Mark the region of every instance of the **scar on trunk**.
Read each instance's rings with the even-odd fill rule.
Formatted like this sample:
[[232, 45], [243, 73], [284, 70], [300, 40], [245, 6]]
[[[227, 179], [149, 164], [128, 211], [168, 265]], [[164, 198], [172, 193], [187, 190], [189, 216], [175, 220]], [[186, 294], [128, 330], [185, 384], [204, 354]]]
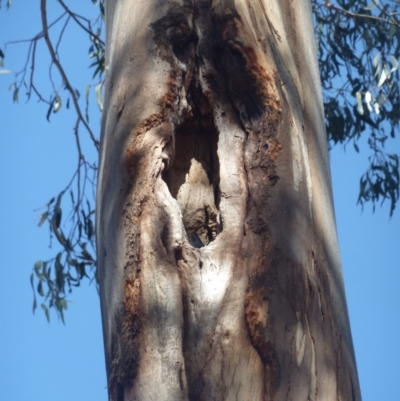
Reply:
[[[219, 208], [220, 197], [219, 182], [219, 161], [217, 153], [218, 132], [214, 124], [212, 110], [207, 99], [200, 90], [193, 84], [188, 91], [187, 100], [191, 107], [191, 115], [184, 119], [182, 123], [175, 128], [175, 146], [173, 160], [164, 171], [162, 176], [168, 187], [172, 196], [176, 199], [181, 209], [184, 226], [189, 240], [194, 247], [200, 248], [214, 240], [222, 230]], [[168, 144], [166, 151], [168, 155]]]
[[200, 248], [214, 241], [223, 228], [219, 208], [221, 194], [219, 188], [218, 131], [214, 122], [212, 97], [219, 97], [232, 104], [239, 118], [244, 131], [262, 146], [268, 138], [268, 143], [259, 153], [261, 159], [271, 159], [273, 165], [282, 149], [275, 136], [281, 117], [281, 105], [272, 73], [267, 73], [259, 64], [254, 50], [241, 42], [240, 32], [241, 20], [235, 10], [226, 9], [220, 16], [211, 10], [195, 7], [193, 11], [188, 5], [180, 6], [174, 2], [165, 16], [150, 25], [154, 33], [154, 40], [157, 45], [156, 55], [171, 64], [172, 75], [168, 82], [169, 91], [160, 102], [162, 114], [174, 120], [175, 128], [174, 137], [165, 145], [162, 155], [164, 167], [162, 177], [166, 183], [172, 196], [178, 201], [182, 214], [183, 224], [190, 242], [195, 247]]

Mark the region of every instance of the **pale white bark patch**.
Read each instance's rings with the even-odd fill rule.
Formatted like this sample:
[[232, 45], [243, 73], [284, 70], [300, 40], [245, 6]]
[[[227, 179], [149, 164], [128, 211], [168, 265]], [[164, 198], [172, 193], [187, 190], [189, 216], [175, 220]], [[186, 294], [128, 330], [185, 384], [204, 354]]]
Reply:
[[[297, 319], [295, 336], [296, 358], [296, 362], [298, 367], [300, 367], [304, 357], [305, 351], [306, 337], [304, 333], [303, 325], [301, 321], [301, 312], [297, 311], [296, 314]], [[315, 359], [314, 362], [315, 364]]]
[[310, 326], [308, 321], [308, 317], [306, 315], [306, 320], [308, 335], [310, 339], [311, 347], [311, 358], [310, 375], [311, 379], [310, 382], [309, 395], [309, 399], [312, 401], [316, 400], [316, 399], [318, 392], [317, 373], [316, 354], [315, 343], [311, 333]]
[[292, 138], [293, 171], [294, 183], [295, 191], [298, 192], [300, 184], [304, 179], [306, 183], [308, 197], [309, 215], [312, 216], [312, 184], [309, 158], [308, 149], [306, 141], [306, 136], [304, 130], [299, 128], [304, 126], [299, 119], [298, 121], [296, 114], [297, 114], [293, 109], [294, 123], [294, 131], [295, 135]]
[[202, 302], [212, 305], [220, 305], [225, 295], [227, 287], [231, 279], [231, 272], [232, 268], [230, 263], [227, 261], [219, 261], [214, 259], [209, 249], [203, 248], [201, 250], [201, 259], [203, 262], [203, 266], [200, 271], [201, 280], [200, 287], [201, 294], [200, 298]]

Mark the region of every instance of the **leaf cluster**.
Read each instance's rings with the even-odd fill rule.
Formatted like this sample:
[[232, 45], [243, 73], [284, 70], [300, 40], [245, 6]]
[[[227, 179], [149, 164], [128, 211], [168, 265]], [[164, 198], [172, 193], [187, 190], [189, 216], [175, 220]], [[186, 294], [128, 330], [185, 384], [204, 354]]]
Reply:
[[39, 228], [46, 222], [50, 230], [50, 248], [54, 239], [61, 250], [50, 260], [36, 262], [30, 280], [34, 296], [33, 307], [34, 313], [37, 306], [36, 292], [42, 299], [41, 307], [49, 321], [50, 317], [49, 309], [54, 308], [64, 323], [64, 312], [67, 308], [67, 295], [72, 292], [72, 287], [79, 287], [83, 278], [88, 278], [97, 282], [95, 253], [94, 230], [94, 211], [91, 207], [91, 203], [87, 200], [82, 204], [76, 203], [73, 191], [69, 189], [70, 203], [66, 206], [78, 212], [73, 213], [66, 226], [69, 231], [67, 236], [62, 229], [62, 201], [66, 191], [61, 192], [56, 198], [52, 198], [43, 208], [38, 224]]
[[337, 0], [327, 1], [313, 0], [313, 6], [317, 43], [328, 139], [331, 145], [352, 143], [356, 151], [359, 152], [359, 143], [365, 141], [370, 149], [369, 166], [360, 180], [360, 190], [358, 201], [362, 206], [367, 202], [372, 202], [374, 211], [377, 202], [382, 202], [387, 199], [390, 203], [390, 215], [392, 215], [399, 199], [399, 177], [398, 154], [387, 151], [385, 145], [389, 139], [394, 139], [398, 134], [400, 115], [399, 58], [400, 50], [400, 2], [388, 0]]

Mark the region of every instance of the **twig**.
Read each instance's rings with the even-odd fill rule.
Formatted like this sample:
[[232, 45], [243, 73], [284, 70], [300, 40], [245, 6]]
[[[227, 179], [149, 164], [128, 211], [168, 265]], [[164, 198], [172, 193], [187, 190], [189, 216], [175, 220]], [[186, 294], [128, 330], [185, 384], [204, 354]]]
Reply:
[[[59, 2], [64, 9], [74, 20], [80, 27], [95, 39], [103, 46], [105, 46], [105, 44], [103, 40], [96, 34], [90, 29], [87, 28], [80, 22], [75, 13], [72, 12], [65, 4], [62, 0], [59, 0]], [[89, 23], [87, 19], [85, 19], [85, 20]], [[84, 19], [85, 18], [81, 17], [82, 18]]]
[[399, 27], [400, 27], [400, 26], [399, 22], [394, 20], [390, 21], [376, 16], [364, 14], [355, 13], [345, 10], [330, 3], [329, 0], [325, 0], [324, 5], [326, 8], [334, 10], [351, 17], [354, 18], [362, 18], [374, 20], [379, 22], [383, 22], [392, 25]]
[[59, 61], [55, 52], [52, 44], [49, 37], [48, 30], [47, 19], [46, 4], [46, 0], [41, 0], [41, 13], [43, 32], [43, 36], [50, 53], [52, 61], [57, 68], [61, 76], [64, 83], [66, 89], [69, 91], [74, 104], [75, 109], [79, 119], [85, 127], [97, 150], [99, 150], [99, 141], [95, 137], [92, 131], [89, 126], [84, 119], [81, 112], [79, 105], [77, 96], [69, 81], [65, 72]]

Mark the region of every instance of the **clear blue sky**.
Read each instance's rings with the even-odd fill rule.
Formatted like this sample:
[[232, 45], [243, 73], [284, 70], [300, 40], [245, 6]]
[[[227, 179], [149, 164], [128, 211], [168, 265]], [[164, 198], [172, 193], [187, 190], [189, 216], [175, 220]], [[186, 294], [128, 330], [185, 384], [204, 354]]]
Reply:
[[[33, 210], [41, 206], [62, 189], [73, 172], [76, 160], [73, 136], [73, 112], [64, 110], [53, 116], [50, 125], [46, 120], [46, 106], [37, 103], [34, 97], [27, 105], [21, 92], [19, 104], [13, 104], [12, 95], [7, 89], [13, 81], [12, 75], [0, 75], [0, 192], [0, 381], [2, 385], [1, 398], [8, 401], [68, 401], [107, 400], [105, 371], [98, 295], [94, 286], [85, 283], [72, 294], [66, 316], [66, 327], [53, 315], [49, 325], [40, 309], [32, 315], [32, 296], [29, 279], [34, 262], [52, 255], [48, 247], [48, 231], [46, 227], [37, 228], [37, 214]], [[400, 206], [390, 221], [387, 203], [373, 214], [369, 206], [363, 212], [356, 204], [359, 177], [367, 166], [367, 156], [363, 151], [357, 155], [349, 145], [347, 153], [337, 147], [331, 154], [333, 182], [338, 230], [349, 310], [363, 397], [364, 401], [400, 401], [399, 383], [400, 373]], [[39, 2], [15, 1], [9, 11], [0, 10], [0, 49], [7, 40], [29, 38], [40, 31]], [[92, 73], [84, 71], [89, 64], [86, 39], [72, 37], [74, 45], [63, 50], [63, 61], [67, 63], [81, 94]], [[23, 66], [26, 49], [23, 45], [8, 46], [6, 57], [6, 68], [18, 71]], [[50, 89], [44, 79], [49, 68], [41, 62], [37, 66], [40, 84], [45, 94], [50, 94]], [[84, 7], [94, 11], [91, 1], [85, 0]], [[399, 140], [394, 145], [400, 153]], [[92, 121], [99, 119], [95, 114]]]

